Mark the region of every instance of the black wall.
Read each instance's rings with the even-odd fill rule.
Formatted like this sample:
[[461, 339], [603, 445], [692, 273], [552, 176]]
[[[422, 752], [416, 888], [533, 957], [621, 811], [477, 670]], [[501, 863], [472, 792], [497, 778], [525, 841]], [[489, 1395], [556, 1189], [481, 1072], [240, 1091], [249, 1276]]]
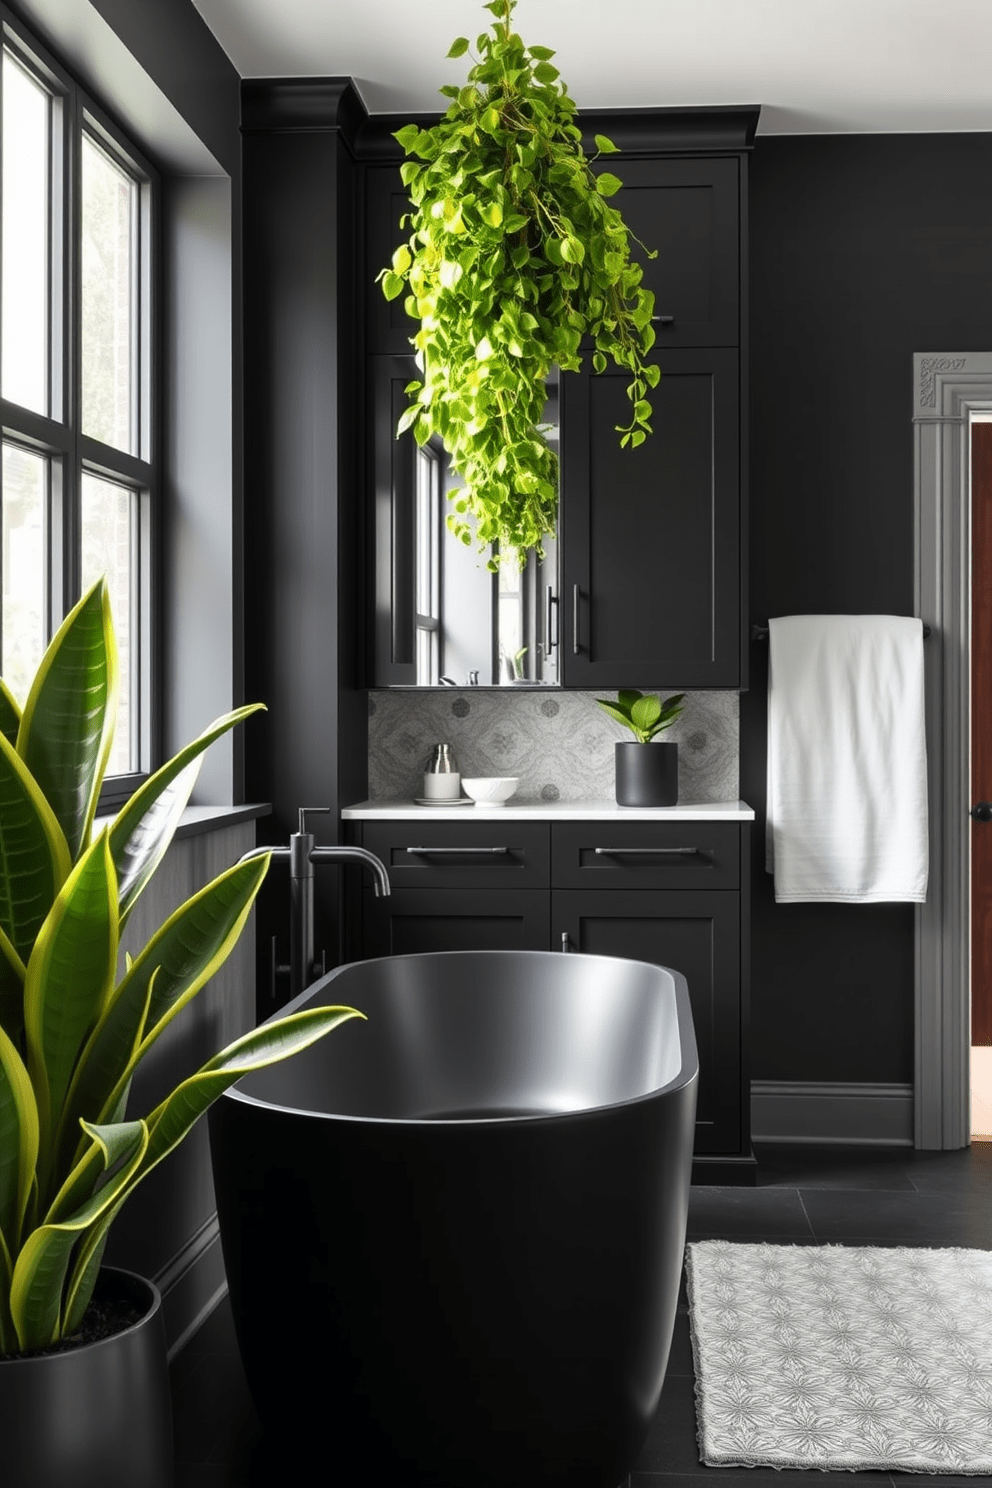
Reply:
[[[347, 80], [246, 80], [242, 85], [244, 221], [245, 480], [245, 663], [247, 695], [264, 701], [270, 709], [246, 743], [248, 797], [273, 803], [262, 830], [267, 841], [283, 844], [295, 829], [300, 806], [330, 807], [330, 815], [313, 819], [309, 827], [324, 844], [338, 840], [338, 809], [366, 794], [367, 708], [358, 684], [364, 555], [362, 536], [360, 303], [354, 289], [360, 225], [359, 181], [347, 138], [363, 111]], [[277, 937], [279, 961], [288, 961], [288, 882], [286, 866], [276, 863], [257, 903], [259, 1016], [270, 1014], [268, 959], [272, 934]], [[316, 954], [325, 948], [329, 968], [338, 961], [338, 870], [322, 868], [315, 877]], [[285, 1001], [289, 983], [282, 983], [276, 1001]]]
[[[990, 349], [992, 339], [992, 134], [757, 138], [751, 165], [751, 449], [750, 582], [753, 619], [792, 613], [913, 613], [913, 518], [912, 353]], [[767, 644], [752, 647], [751, 691], [742, 697], [742, 794], [760, 813], [754, 834], [752, 966], [752, 1075], [759, 1079], [911, 1081], [913, 1070], [913, 911], [911, 906], [775, 905], [764, 865], [764, 835]]]

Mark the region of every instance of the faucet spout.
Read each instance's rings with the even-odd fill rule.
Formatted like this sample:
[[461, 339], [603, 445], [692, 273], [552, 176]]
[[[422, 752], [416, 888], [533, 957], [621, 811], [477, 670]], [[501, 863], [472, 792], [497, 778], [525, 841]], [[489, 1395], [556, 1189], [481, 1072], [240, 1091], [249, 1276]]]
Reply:
[[359, 847], [340, 845], [342, 846], [314, 847], [310, 853], [310, 861], [334, 863], [360, 862], [366, 865], [373, 875], [374, 891], [379, 898], [389, 896], [391, 891], [387, 869], [382, 860], [368, 850]]
[[239, 863], [267, 855], [288, 862], [290, 867], [290, 962], [288, 967], [276, 967], [273, 939], [273, 998], [277, 971], [289, 971], [291, 996], [305, 989], [324, 968], [314, 961], [314, 865], [318, 863], [342, 864], [356, 862], [364, 864], [372, 872], [375, 894], [380, 897], [390, 895], [390, 883], [385, 864], [374, 854], [362, 848], [344, 845], [316, 847], [312, 834], [304, 830], [306, 813], [327, 808], [303, 808], [300, 813], [301, 831], [291, 834], [289, 845], [278, 847], [259, 846], [241, 856]]

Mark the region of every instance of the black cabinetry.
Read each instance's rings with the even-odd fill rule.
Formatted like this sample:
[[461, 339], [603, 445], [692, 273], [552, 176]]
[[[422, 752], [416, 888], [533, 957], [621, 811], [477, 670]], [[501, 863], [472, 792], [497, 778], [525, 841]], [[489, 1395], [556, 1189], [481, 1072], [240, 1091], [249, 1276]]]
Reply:
[[[617, 427], [630, 420], [626, 376], [614, 370], [563, 374], [560, 395], [561, 488], [558, 548], [558, 616], [538, 642], [560, 646], [557, 675], [563, 686], [579, 688], [735, 688], [747, 686], [745, 632], [746, 517], [745, 454], [747, 252], [747, 158], [758, 110], [648, 112], [629, 117], [585, 115], [582, 123], [613, 136], [621, 150], [605, 162], [625, 183], [614, 200], [644, 250], [658, 250], [653, 260], [636, 250], [644, 265], [644, 282], [655, 294], [656, 357], [663, 375], [652, 396], [654, 434], [637, 448], [620, 449]], [[371, 373], [375, 503], [375, 657], [370, 676], [373, 686], [412, 682], [410, 594], [413, 566], [410, 434], [389, 445], [396, 422], [402, 355], [414, 328], [399, 299], [389, 303], [372, 291], [366, 322]], [[404, 236], [398, 221], [408, 206], [396, 166], [377, 162], [367, 170], [368, 283]]]
[[753, 1182], [754, 1168], [750, 1150], [749, 1087], [745, 1055], [747, 1024], [747, 895], [745, 825], [722, 821], [648, 822], [522, 822], [509, 817], [503, 821], [376, 821], [351, 824], [353, 837], [382, 858], [389, 870], [393, 893], [383, 900], [363, 892], [360, 937], [352, 951], [362, 957], [461, 949], [547, 949], [645, 960], [681, 971], [687, 978], [701, 1065], [696, 1138], [697, 1175], [708, 1181]]

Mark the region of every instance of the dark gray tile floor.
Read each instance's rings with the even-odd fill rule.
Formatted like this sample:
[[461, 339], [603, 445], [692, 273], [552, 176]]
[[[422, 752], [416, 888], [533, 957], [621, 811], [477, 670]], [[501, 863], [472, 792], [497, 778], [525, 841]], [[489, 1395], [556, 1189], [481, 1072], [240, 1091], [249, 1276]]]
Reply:
[[[992, 1250], [992, 1143], [952, 1153], [917, 1153], [902, 1149], [758, 1148], [758, 1184], [755, 1188], [693, 1187], [690, 1200], [688, 1240], [721, 1238], [789, 1244], [965, 1246]], [[176, 1488], [272, 1488], [289, 1482], [279, 1442], [266, 1442], [258, 1430], [236, 1348], [227, 1301], [220, 1305], [172, 1364], [176, 1437]], [[628, 1488], [698, 1488], [701, 1474], [721, 1485], [745, 1484], [750, 1488], [828, 1488], [832, 1483], [851, 1488], [948, 1488], [979, 1483], [976, 1477], [871, 1473], [833, 1473], [707, 1468], [698, 1461], [693, 1376], [687, 1311], [683, 1287], [663, 1397]], [[325, 1478], [337, 1488], [379, 1488], [372, 1466], [360, 1485], [342, 1484], [328, 1471]], [[329, 1466], [333, 1459], [333, 1432], [328, 1432]]]

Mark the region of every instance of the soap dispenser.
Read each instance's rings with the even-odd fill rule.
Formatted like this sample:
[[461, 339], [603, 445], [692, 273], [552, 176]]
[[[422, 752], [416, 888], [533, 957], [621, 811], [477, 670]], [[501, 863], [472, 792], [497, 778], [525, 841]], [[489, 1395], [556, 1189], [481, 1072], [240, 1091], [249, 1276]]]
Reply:
[[442, 743], [434, 746], [427, 764], [423, 779], [423, 798], [434, 801], [457, 800], [461, 794], [461, 779], [457, 764], [448, 743]]

